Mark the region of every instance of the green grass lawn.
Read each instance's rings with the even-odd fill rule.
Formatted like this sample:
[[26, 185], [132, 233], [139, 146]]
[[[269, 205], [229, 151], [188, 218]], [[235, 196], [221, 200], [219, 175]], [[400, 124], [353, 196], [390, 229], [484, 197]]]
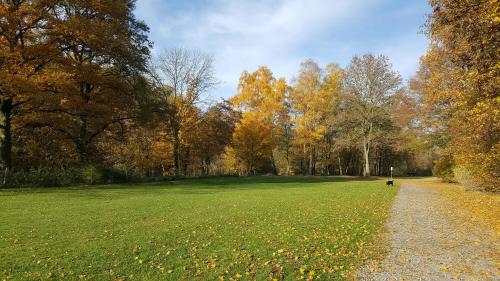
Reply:
[[346, 178], [316, 177], [251, 177], [247, 178], [220, 178], [181, 180], [174, 182], [136, 185], [118, 185], [91, 187], [0, 191], [0, 280], [76, 279], [105, 280], [165, 280], [262, 279], [294, 280], [299, 278], [310, 279], [344, 279], [367, 258], [375, 258], [381, 254], [377, 234], [381, 232], [397, 188], [385, 188], [383, 181], [363, 181]]

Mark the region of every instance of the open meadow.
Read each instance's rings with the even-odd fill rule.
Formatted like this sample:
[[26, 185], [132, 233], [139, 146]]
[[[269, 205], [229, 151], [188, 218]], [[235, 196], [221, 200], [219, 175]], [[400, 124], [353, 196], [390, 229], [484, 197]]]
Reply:
[[368, 258], [380, 258], [382, 242], [379, 238], [398, 187], [388, 189], [381, 180], [360, 180], [355, 178], [329, 177], [220, 177], [222, 178], [190, 179], [151, 184], [61, 188], [0, 190], [0, 280], [76, 279], [91, 280], [152, 280], [263, 279], [294, 280], [299, 278], [310, 279], [346, 279]]

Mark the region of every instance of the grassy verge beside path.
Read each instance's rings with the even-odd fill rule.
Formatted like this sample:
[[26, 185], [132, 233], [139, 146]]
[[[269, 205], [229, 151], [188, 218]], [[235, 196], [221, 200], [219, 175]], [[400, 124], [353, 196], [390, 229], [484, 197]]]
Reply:
[[184, 180], [159, 184], [117, 185], [94, 187], [0, 191], [0, 279], [12, 280], [57, 278], [95, 280], [149, 280], [264, 279], [293, 280], [298, 278], [311, 279], [344, 279], [367, 258], [374, 258], [380, 255], [374, 239], [383, 227], [397, 188], [386, 188], [381, 180], [365, 181], [349, 178], [315, 177], [251, 177], [247, 178], [219, 178]]

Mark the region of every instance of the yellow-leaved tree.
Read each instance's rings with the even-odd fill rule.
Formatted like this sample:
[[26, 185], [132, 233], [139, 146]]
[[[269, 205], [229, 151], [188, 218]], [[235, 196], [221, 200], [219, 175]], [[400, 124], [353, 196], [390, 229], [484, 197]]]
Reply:
[[471, 187], [488, 190], [498, 190], [500, 183], [500, 115], [500, 64], [498, 60], [498, 49], [500, 21], [500, 6], [498, 0], [430, 0], [433, 11], [427, 23], [427, 30], [431, 43], [428, 53], [422, 60], [421, 67], [417, 79], [423, 86], [420, 91], [426, 108], [431, 110], [423, 113], [434, 120], [437, 130], [430, 130], [435, 136], [442, 132], [445, 137], [440, 145], [446, 149], [437, 163], [447, 176]]
[[341, 90], [341, 84], [342, 70], [336, 65], [329, 65], [326, 74], [313, 60], [307, 60], [301, 64], [300, 73], [294, 84], [293, 90], [291, 94], [291, 99], [295, 120], [295, 125], [294, 144], [298, 152], [297, 154], [302, 155], [300, 162], [301, 170], [307, 170], [308, 174], [312, 175], [316, 173], [316, 165], [320, 155], [326, 156], [330, 155], [333, 149], [331, 139], [327, 139], [328, 128], [328, 124], [327, 120], [333, 115], [335, 108], [335, 102]]
[[[275, 174], [288, 174], [290, 170], [289, 143], [291, 139], [291, 124], [289, 116], [289, 109], [287, 102], [288, 87], [284, 78], [276, 79], [273, 75], [269, 68], [262, 66], [252, 73], [245, 71], [241, 76], [238, 88], [238, 93], [231, 99], [231, 103], [238, 109], [244, 112], [243, 119], [255, 116], [265, 127], [270, 129], [270, 139], [273, 149], [267, 160], [269, 160]], [[254, 114], [246, 114], [250, 112]], [[249, 125], [248, 122], [245, 126]]]
[[270, 161], [274, 145], [272, 135], [272, 128], [270, 124], [266, 122], [259, 112], [253, 111], [248, 111], [243, 113], [242, 118], [235, 128], [233, 135], [233, 145], [230, 152], [244, 165], [240, 171], [246, 174], [254, 174], [267, 163]]

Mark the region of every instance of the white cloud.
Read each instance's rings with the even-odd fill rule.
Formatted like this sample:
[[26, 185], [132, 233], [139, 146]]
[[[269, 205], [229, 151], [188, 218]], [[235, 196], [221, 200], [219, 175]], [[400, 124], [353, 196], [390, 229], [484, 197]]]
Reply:
[[[253, 70], [262, 65], [268, 65], [277, 76], [291, 78], [298, 69], [300, 62], [310, 57], [318, 59], [324, 64], [314, 50], [321, 47], [318, 38], [330, 33], [337, 27], [349, 28], [349, 23], [366, 20], [368, 12], [386, 0], [374, 0], [370, 1], [354, 0], [258, 0], [251, 1], [239, 0], [221, 0], [205, 1], [203, 5], [196, 6], [195, 1], [183, 1], [139, 0], [137, 4], [137, 16], [145, 21], [150, 27], [156, 50], [174, 47], [182, 47], [199, 49], [214, 56], [217, 74], [222, 83], [220, 90], [222, 96], [227, 97], [235, 93], [238, 80], [242, 70]], [[349, 49], [349, 43], [338, 44], [341, 54], [358, 53]], [[405, 55], [401, 54], [397, 59], [404, 61]], [[412, 68], [405, 65], [410, 63], [405, 61], [404, 68]], [[391, 54], [398, 53], [390, 49]]]

